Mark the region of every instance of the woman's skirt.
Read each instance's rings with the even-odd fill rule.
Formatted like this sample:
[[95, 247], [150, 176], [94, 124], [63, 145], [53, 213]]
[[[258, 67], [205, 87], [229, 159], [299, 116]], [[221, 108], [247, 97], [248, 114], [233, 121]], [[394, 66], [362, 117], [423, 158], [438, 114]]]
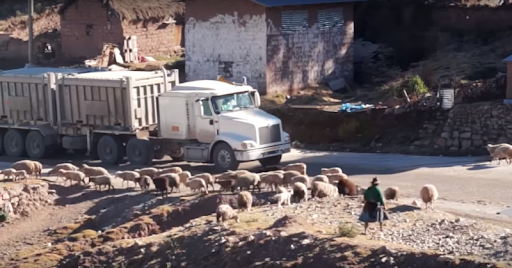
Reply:
[[366, 223], [377, 222], [382, 222], [388, 220], [388, 217], [382, 206], [378, 206], [377, 203], [373, 203], [367, 202], [363, 208], [363, 210], [358, 220]]

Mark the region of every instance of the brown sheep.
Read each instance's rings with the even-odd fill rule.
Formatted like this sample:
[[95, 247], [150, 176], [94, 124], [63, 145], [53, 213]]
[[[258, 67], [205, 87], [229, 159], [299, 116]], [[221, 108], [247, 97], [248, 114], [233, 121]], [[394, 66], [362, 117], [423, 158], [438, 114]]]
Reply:
[[238, 206], [239, 212], [246, 210], [249, 212], [251, 211], [252, 203], [252, 196], [250, 192], [246, 191], [243, 191], [238, 194], [237, 199]]
[[338, 182], [337, 184], [339, 196], [340, 195], [346, 196], [344, 195], [354, 196], [358, 195], [358, 192], [357, 185], [353, 182], [349, 180], [342, 177], [341, 177]]
[[435, 186], [430, 184], [426, 184], [421, 188], [420, 192], [420, 196], [422, 200], [425, 204], [427, 210], [430, 204], [430, 206], [433, 211], [434, 207], [434, 203], [437, 199], [439, 196], [438, 192]]
[[285, 171], [283, 174], [283, 185], [287, 187], [292, 184], [292, 178], [298, 176], [302, 175], [299, 171], [293, 170], [288, 170], [290, 171]]
[[399, 189], [398, 187], [389, 187], [391, 188], [387, 188], [384, 192], [384, 196], [386, 200], [393, 200], [398, 201]]

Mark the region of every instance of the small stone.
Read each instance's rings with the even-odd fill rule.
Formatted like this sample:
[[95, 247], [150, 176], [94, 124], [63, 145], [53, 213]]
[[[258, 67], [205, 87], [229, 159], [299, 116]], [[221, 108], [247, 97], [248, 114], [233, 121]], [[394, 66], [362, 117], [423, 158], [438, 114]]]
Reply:
[[445, 139], [449, 139], [450, 137], [450, 133], [446, 132], [443, 132], [441, 135], [441, 137]]
[[459, 136], [459, 132], [457, 131], [453, 131], [452, 134], [453, 139], [454, 138], [458, 138]]
[[442, 255], [444, 256], [439, 256], [438, 259], [438, 261], [443, 262], [453, 262], [455, 259], [455, 257], [448, 255]]
[[467, 132], [460, 134], [460, 136], [458, 137], [465, 139], [470, 138], [472, 134], [470, 133], [472, 132]]

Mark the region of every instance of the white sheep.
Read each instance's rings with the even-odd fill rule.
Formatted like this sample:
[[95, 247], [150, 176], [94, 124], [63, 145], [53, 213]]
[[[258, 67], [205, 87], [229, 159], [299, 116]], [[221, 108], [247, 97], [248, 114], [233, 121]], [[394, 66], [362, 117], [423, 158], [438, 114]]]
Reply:
[[192, 190], [199, 190], [203, 188], [205, 189], [205, 193], [208, 194], [208, 189], [204, 180], [200, 178], [193, 178], [195, 179], [191, 179], [185, 183], [186, 186]]
[[432, 210], [434, 209], [434, 203], [437, 199], [439, 195], [437, 190], [435, 186], [431, 184], [426, 184], [421, 188], [420, 192], [420, 196], [422, 200], [425, 204], [426, 205], [426, 209], [428, 209], [429, 205], [429, 203]]
[[192, 177], [190, 172], [188, 171], [184, 171], [176, 174], [179, 176], [180, 183], [180, 187], [181, 185], [185, 185], [185, 183]]
[[498, 160], [498, 164], [502, 163], [501, 162], [501, 159], [505, 158], [506, 162], [511, 165], [512, 161], [512, 145], [511, 145], [503, 143], [502, 144], [494, 145], [495, 146], [488, 144], [487, 146], [487, 150], [489, 151], [491, 159], [491, 162], [495, 160]]
[[291, 206], [291, 197], [293, 194], [293, 189], [289, 189], [291, 190], [283, 192], [275, 195], [275, 198], [277, 198], [277, 204], [279, 209], [282, 209], [282, 204], [286, 204], [289, 206]]
[[82, 164], [79, 170], [81, 172], [87, 177], [94, 176], [107, 175], [109, 174], [107, 170], [105, 168], [99, 167], [91, 167], [84, 163], [85, 164]]
[[292, 194], [293, 199], [297, 201], [297, 203], [301, 202], [302, 201], [307, 202], [308, 198], [307, 193], [308, 195], [308, 190], [306, 185], [304, 183], [300, 182], [295, 182], [293, 185], [293, 196]]
[[293, 170], [288, 170], [290, 171], [285, 171], [283, 174], [283, 185], [287, 186], [287, 187], [291, 185], [292, 183], [292, 178], [298, 176], [302, 175], [299, 171]]
[[384, 196], [386, 200], [393, 200], [398, 201], [399, 189], [398, 187], [388, 187], [384, 192]]
[[1, 175], [4, 175], [4, 178], [10, 179], [11, 178], [14, 180], [15, 179], [14, 174], [16, 171], [16, 170], [12, 168], [7, 168], [9, 169], [5, 169], [1, 171], [0, 172]]
[[299, 175], [306, 175], [306, 171], [307, 167], [305, 163], [292, 163], [294, 164], [290, 164], [284, 167], [283, 169], [285, 172], [288, 171], [295, 170], [293, 171], [297, 171], [301, 174]]
[[252, 203], [252, 196], [250, 192], [246, 191], [243, 191], [239, 193], [237, 197], [237, 201], [239, 212], [243, 211], [244, 209], [248, 211], [249, 212], [251, 211]]
[[164, 174], [173, 173], [177, 174], [183, 172], [183, 170], [179, 167], [171, 167], [169, 168], [160, 169], [156, 172], [155, 176], [160, 176]]
[[173, 189], [176, 188], [177, 188], [178, 192], [181, 192], [180, 187], [180, 176], [179, 178], [178, 174], [172, 173], [168, 173], [160, 176], [159, 177], [167, 178], [168, 180], [168, 186], [171, 190], [170, 193], [172, 193]]
[[139, 176], [141, 177], [137, 178], [135, 182], [140, 186], [142, 192], [147, 192], [149, 190], [151, 178], [149, 176], [143, 175], [145, 176]]
[[62, 163], [54, 166], [51, 170], [47, 172], [47, 176], [56, 176], [61, 177], [58, 175], [60, 175], [58, 171], [61, 170], [67, 170], [78, 171], [79, 169], [78, 167], [70, 163]]
[[280, 186], [278, 187], [277, 188], [276, 192], [277, 194], [287, 192], [289, 191], [285, 188], [286, 187]]
[[292, 184], [297, 183], [295, 182], [300, 182], [307, 186], [309, 185], [310, 181], [309, 177], [306, 175], [298, 175], [300, 176], [296, 176], [291, 179]]
[[70, 181], [70, 185], [71, 185], [73, 181], [78, 182], [78, 184], [82, 184], [80, 183], [83, 182], [85, 186], [85, 179], [86, 175], [83, 172], [79, 171], [61, 170], [59, 170], [59, 172], [66, 180], [64, 181]]
[[159, 172], [159, 169], [151, 167], [149, 167], [147, 168], [137, 169], [133, 170], [141, 175], [139, 176], [143, 176], [145, 175], [150, 177], [151, 178], [155, 178]]
[[333, 167], [329, 168], [322, 168], [321, 171], [321, 175], [334, 174], [341, 174], [343, 173], [341, 169], [342, 168], [336, 167]]
[[239, 218], [237, 214], [231, 206], [227, 204], [222, 204], [217, 207], [216, 214], [217, 222], [219, 225], [222, 221], [222, 223], [225, 228], [229, 227], [227, 225], [227, 221], [231, 219], [236, 219], [234, 220], [238, 223], [240, 222]]
[[338, 196], [338, 188], [334, 185], [318, 181], [312, 183], [311, 194], [312, 199], [316, 197], [320, 198], [329, 197], [334, 197]]
[[[11, 168], [12, 168], [18, 171], [21, 170], [22, 170], [26, 171], [28, 175], [35, 175], [37, 176], [38, 171], [40, 163], [38, 162], [30, 160], [20, 160], [22, 161], [18, 161], [12, 164]], [[38, 163], [39, 163], [39, 165], [37, 164]]]
[[95, 189], [100, 191], [103, 186], [107, 186], [108, 187], [107, 191], [110, 191], [110, 189], [115, 190], [115, 189], [113, 186], [113, 176], [109, 174], [105, 174], [107, 175], [91, 176], [89, 178], [89, 183], [91, 183], [91, 182], [95, 184]]
[[260, 174], [260, 178], [262, 183], [264, 183], [272, 190], [276, 190], [278, 186], [282, 185], [284, 177], [282, 173], [278, 173], [268, 172], [269, 173]]
[[141, 177], [139, 173], [134, 171], [119, 171], [115, 173], [115, 177], [121, 178], [123, 181], [122, 180], [122, 185], [123, 187], [126, 181], [127, 188], [129, 186], [129, 182], [133, 182], [135, 187], [136, 187], [136, 180]]
[[24, 170], [18, 170], [13, 173], [15, 180], [22, 179], [28, 179], [28, 175], [26, 171]]
[[238, 175], [238, 177], [233, 185], [235, 189], [237, 188], [250, 190], [251, 185], [253, 193], [256, 187], [257, 189], [258, 187], [258, 191], [261, 192], [260, 184], [261, 180], [259, 175], [255, 173], [253, 173], [247, 172], [249, 173], [243, 173], [240, 175]]
[[329, 180], [327, 176], [323, 175], [318, 175], [314, 177], [313, 176], [312, 182], [318, 181], [322, 182], [329, 183]]
[[213, 176], [209, 173], [200, 173], [202, 174], [198, 174], [192, 177], [192, 179], [196, 178], [200, 178], [204, 180], [207, 186], [211, 185], [213, 190], [215, 190], [214, 187], [214, 180]]

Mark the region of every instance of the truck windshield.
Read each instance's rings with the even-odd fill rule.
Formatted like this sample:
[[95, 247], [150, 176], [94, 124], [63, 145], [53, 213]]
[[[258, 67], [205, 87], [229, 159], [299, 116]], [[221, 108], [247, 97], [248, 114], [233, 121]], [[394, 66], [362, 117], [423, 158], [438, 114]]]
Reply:
[[254, 108], [254, 101], [251, 92], [244, 92], [242, 93], [238, 93], [226, 95], [212, 97], [211, 100], [214, 111], [218, 114], [224, 112]]

